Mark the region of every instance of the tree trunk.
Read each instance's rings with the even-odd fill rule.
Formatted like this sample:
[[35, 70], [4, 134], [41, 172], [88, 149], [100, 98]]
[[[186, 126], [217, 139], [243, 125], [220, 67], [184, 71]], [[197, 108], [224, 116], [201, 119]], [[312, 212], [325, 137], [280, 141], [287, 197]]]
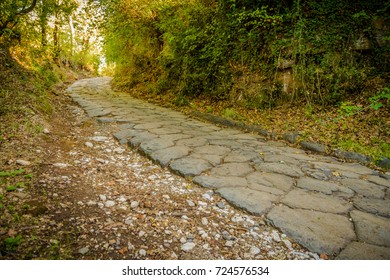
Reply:
[[70, 33], [71, 37], [71, 47], [70, 51], [71, 53], [71, 57], [73, 57], [74, 52], [73, 48], [74, 50], [74, 45], [75, 31], [73, 23], [72, 15], [69, 15], [69, 23], [71, 34]]
[[58, 64], [60, 64], [59, 57], [60, 59], [60, 54], [59, 35], [59, 26], [60, 22], [59, 21], [58, 12], [56, 12], [55, 17], [53, 33], [53, 49], [54, 47], [53, 53], [53, 57], [54, 61]]

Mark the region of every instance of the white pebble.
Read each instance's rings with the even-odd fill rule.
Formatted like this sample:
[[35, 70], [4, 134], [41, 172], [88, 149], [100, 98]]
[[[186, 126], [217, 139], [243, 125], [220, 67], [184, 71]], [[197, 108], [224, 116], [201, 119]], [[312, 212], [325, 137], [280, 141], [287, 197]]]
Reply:
[[187, 202], [190, 207], [194, 207], [195, 205], [195, 203], [193, 201], [189, 200], [187, 200]]
[[292, 250], [293, 249], [292, 244], [289, 240], [285, 239], [282, 240], [286, 247], [290, 250]]
[[27, 166], [31, 165], [31, 162], [24, 160], [18, 159], [20, 160], [16, 160], [16, 162], [18, 165]]
[[132, 201], [130, 205], [131, 208], [133, 209], [138, 207], [139, 206], [139, 202], [137, 201]]
[[187, 252], [192, 250], [196, 245], [195, 243], [191, 242], [186, 242], [188, 243], [184, 243], [181, 247], [182, 250]]
[[139, 255], [142, 256], [146, 256], [147, 253], [146, 250], [142, 249], [140, 250], [139, 251]]
[[271, 235], [274, 240], [274, 241], [279, 242], [281, 241], [280, 237], [277, 231], [273, 231], [272, 230]]
[[111, 207], [115, 205], [115, 202], [111, 200], [109, 200], [105, 202], [105, 206], [107, 207]]
[[250, 254], [254, 256], [259, 254], [260, 253], [260, 249], [258, 247], [254, 246], [252, 246], [250, 250]]
[[89, 142], [85, 142], [85, 146], [92, 148], [93, 147], [93, 143]]

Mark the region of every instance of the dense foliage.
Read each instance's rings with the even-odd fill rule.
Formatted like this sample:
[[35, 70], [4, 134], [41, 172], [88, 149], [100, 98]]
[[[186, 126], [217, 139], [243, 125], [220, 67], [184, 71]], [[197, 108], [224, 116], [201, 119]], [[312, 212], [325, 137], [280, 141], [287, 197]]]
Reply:
[[96, 71], [99, 64], [99, 42], [100, 38], [96, 28], [98, 23], [101, 19], [101, 15], [98, 3], [94, 1], [84, 0], [2, 0], [0, 3], [0, 47], [5, 51], [28, 53], [31, 57], [46, 58], [51, 62], [62, 64], [79, 68], [84, 68]]
[[282, 0], [274, 1], [232, 0], [165, 0], [124, 0], [120, 1], [106, 1], [106, 50], [108, 61], [116, 64], [118, 84], [129, 88], [141, 83], [156, 93], [172, 92], [180, 99], [196, 96], [204, 96], [211, 99], [226, 100], [249, 107], [261, 108], [275, 105], [281, 101], [297, 102], [303, 100], [311, 104], [339, 104], [343, 101], [360, 96], [367, 99], [387, 84], [389, 69], [389, 1], [356, 1], [340, 0], [318, 1]]

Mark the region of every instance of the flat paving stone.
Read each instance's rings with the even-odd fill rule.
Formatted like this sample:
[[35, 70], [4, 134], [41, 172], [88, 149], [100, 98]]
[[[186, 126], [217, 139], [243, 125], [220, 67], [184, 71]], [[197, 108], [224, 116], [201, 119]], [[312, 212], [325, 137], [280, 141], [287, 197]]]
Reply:
[[187, 147], [183, 146], [173, 146], [175, 147], [170, 147], [165, 149], [154, 151], [151, 152], [149, 156], [154, 160], [156, 161], [164, 167], [165, 167], [173, 160], [181, 158], [188, 155], [190, 153], [191, 149]]
[[175, 141], [173, 142], [183, 139], [187, 139], [191, 138], [191, 135], [181, 134], [168, 134], [166, 135], [160, 135], [160, 138], [172, 141]]
[[318, 162], [314, 162], [313, 164], [316, 169], [329, 170], [337, 172], [340, 172], [341, 174], [345, 174], [345, 172], [356, 173], [354, 174], [365, 175], [371, 175], [375, 172], [369, 168], [356, 163], [336, 163]]
[[383, 199], [369, 198], [360, 196], [353, 198], [353, 203], [356, 208], [362, 211], [374, 214], [385, 217], [390, 218], [390, 200], [388, 199]]
[[213, 168], [210, 172], [211, 175], [228, 176], [234, 176], [243, 177], [250, 173], [254, 171], [252, 167], [247, 163], [225, 163]]
[[163, 135], [176, 134], [181, 133], [181, 129], [174, 128], [170, 128], [163, 127], [159, 128], [149, 129], [150, 132], [159, 135]]
[[172, 161], [170, 165], [169, 165], [172, 170], [186, 177], [199, 175], [205, 171], [206, 171], [212, 168], [212, 165], [207, 161], [203, 159], [199, 159], [191, 157], [187, 157], [183, 158]]
[[265, 155], [264, 158], [264, 162], [269, 163], [286, 163], [290, 165], [299, 165], [300, 163], [298, 160], [290, 157], [288, 157], [284, 155]]
[[240, 208], [242, 208], [252, 213], [260, 215], [267, 213], [273, 206], [273, 202], [278, 201], [278, 196], [269, 193], [257, 191], [247, 188], [223, 188], [216, 191], [224, 198], [229, 201], [233, 204]]
[[268, 213], [267, 217], [271, 222], [274, 225], [290, 236], [292, 238], [310, 250], [319, 253], [325, 253], [329, 255], [337, 254], [342, 249], [346, 247], [351, 241], [356, 239], [352, 223], [348, 219], [347, 217], [330, 213], [326, 213], [310, 210], [296, 209], [292, 209], [286, 206], [280, 205], [281, 206], [276, 206]]
[[292, 177], [300, 177], [304, 175], [300, 168], [296, 166], [292, 166], [282, 163], [266, 163], [262, 164], [257, 164], [255, 167], [257, 170], [265, 172], [274, 173], [285, 175]]
[[292, 208], [310, 209], [323, 212], [339, 214], [345, 214], [349, 212], [353, 207], [350, 203], [340, 198], [335, 197], [316, 192], [307, 191], [298, 189], [294, 189], [287, 194], [280, 202]]
[[192, 153], [191, 156], [192, 157], [206, 160], [207, 161], [214, 166], [220, 165], [222, 162], [224, 157], [223, 155], [207, 154], [200, 154]]
[[365, 243], [357, 242], [351, 242], [337, 257], [336, 259], [341, 260], [390, 260], [390, 247], [383, 247]]
[[379, 198], [384, 198], [385, 194], [385, 187], [363, 180], [355, 179], [345, 179], [341, 180], [342, 185], [349, 188], [353, 190], [357, 193], [364, 196], [368, 197]]
[[174, 142], [169, 140], [158, 138], [157, 139], [153, 139], [148, 141], [142, 142], [142, 144], [140, 146], [141, 152], [142, 150], [145, 154], [149, 155], [151, 152], [168, 148], [174, 146]]
[[225, 155], [231, 151], [229, 148], [221, 146], [213, 145], [203, 145], [205, 146], [201, 146], [194, 149], [194, 153], [203, 154], [221, 155]]
[[300, 188], [308, 190], [316, 191], [329, 195], [339, 195], [343, 197], [351, 197], [356, 193], [350, 189], [335, 182], [323, 181], [308, 177], [304, 177], [297, 180], [297, 187]]
[[390, 247], [390, 219], [386, 218], [380, 217], [370, 214], [356, 210], [355, 210], [350, 213], [354, 223], [358, 239], [364, 242], [380, 246]]
[[384, 187], [390, 188], [390, 179], [388, 179], [382, 178], [378, 176], [370, 175], [369, 177], [368, 175], [366, 179], [371, 182], [381, 186], [386, 186]]
[[145, 130], [157, 128], [161, 128], [162, 126], [162, 124], [154, 122], [148, 122], [150, 123], [145, 123], [139, 124], [134, 126], [134, 129], [139, 130]]
[[119, 140], [117, 141], [127, 140], [129, 138], [133, 137], [134, 133], [134, 131], [129, 129], [124, 129], [126, 130], [122, 130], [118, 132], [117, 132], [113, 135], [115, 139]]
[[132, 137], [128, 142], [129, 145], [133, 147], [137, 147], [143, 142], [152, 140], [157, 138], [157, 136], [148, 132], [142, 131], [134, 133], [133, 139]]
[[[288, 176], [272, 173], [254, 172], [246, 176], [248, 183], [248, 187], [255, 189], [263, 187], [267, 187], [268, 192], [272, 193], [277, 194], [283, 193], [289, 191], [293, 187], [294, 183], [294, 179]], [[273, 188], [275, 191], [268, 190]]]
[[247, 181], [243, 178], [242, 177], [224, 176], [220, 177], [220, 176], [201, 175], [193, 178], [193, 182], [197, 184], [206, 188], [216, 189], [223, 188], [236, 188], [234, 189], [242, 188], [247, 186]]
[[202, 137], [193, 137], [195, 138], [184, 139], [177, 141], [177, 145], [184, 146], [192, 147], [196, 147], [203, 146], [208, 144], [208, 140]]
[[248, 162], [253, 160], [259, 157], [259, 154], [254, 151], [246, 151], [240, 150], [236, 150], [231, 152], [224, 158], [224, 162], [226, 163], [239, 162]]

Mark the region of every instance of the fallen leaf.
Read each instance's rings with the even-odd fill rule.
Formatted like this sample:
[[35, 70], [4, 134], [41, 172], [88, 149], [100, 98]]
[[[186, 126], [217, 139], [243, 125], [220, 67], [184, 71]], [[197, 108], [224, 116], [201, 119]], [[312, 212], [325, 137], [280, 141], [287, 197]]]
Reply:
[[14, 229], [9, 229], [7, 235], [11, 237], [15, 236], [17, 233]]
[[320, 259], [325, 260], [329, 260], [329, 256], [327, 254], [323, 253], [320, 254]]
[[124, 247], [119, 250], [117, 251], [121, 254], [126, 254], [124, 253], [128, 252], [128, 247]]

